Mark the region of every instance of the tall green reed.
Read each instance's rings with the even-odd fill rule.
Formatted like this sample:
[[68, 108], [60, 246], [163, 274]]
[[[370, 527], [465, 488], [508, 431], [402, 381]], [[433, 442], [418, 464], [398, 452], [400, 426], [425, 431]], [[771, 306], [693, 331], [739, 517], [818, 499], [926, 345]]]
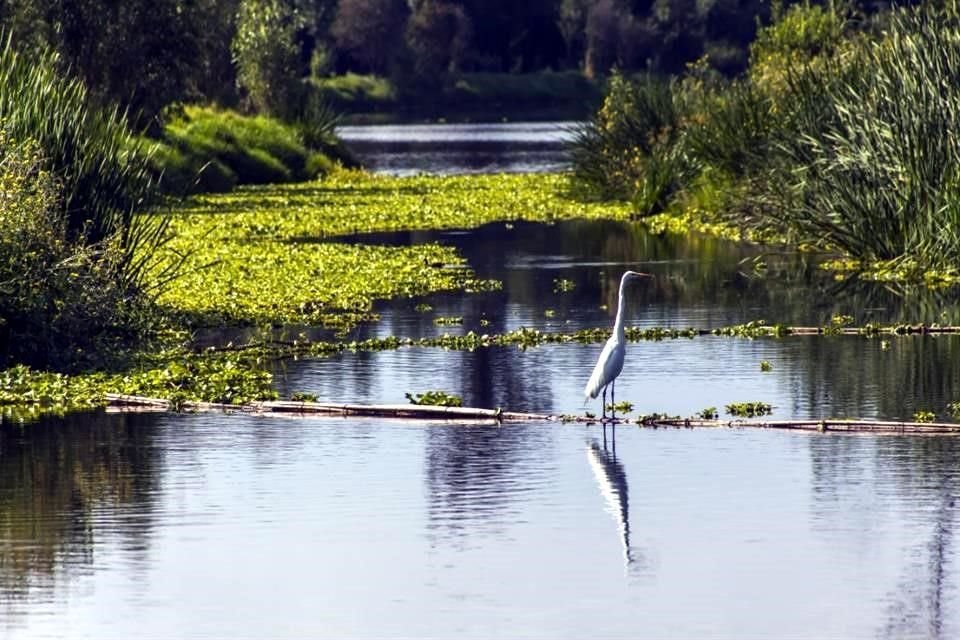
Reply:
[[0, 44], [0, 120], [9, 136], [15, 139], [36, 141], [46, 162], [59, 183], [62, 211], [69, 233], [92, 246], [107, 241], [119, 243], [123, 256], [118, 265], [118, 275], [132, 285], [141, 278], [152, 250], [164, 237], [165, 225], [163, 216], [135, 216], [154, 202], [155, 180], [148, 163], [151, 151], [146, 140], [133, 134], [127, 127], [124, 113], [118, 108], [96, 104], [82, 82], [64, 72], [58, 55], [53, 52], [25, 55], [17, 50], [11, 36], [7, 35]]
[[829, 64], [812, 65], [791, 76], [780, 106], [784, 108], [782, 125], [774, 133], [762, 197], [770, 198], [782, 219], [802, 240], [830, 246], [867, 260], [907, 260], [929, 269], [954, 264], [960, 257], [960, 144], [957, 128], [960, 123], [960, 19], [955, 12], [929, 7], [894, 11], [882, 38], [859, 48], [849, 57], [835, 57]]
[[580, 193], [601, 198], [631, 199], [640, 214], [654, 213], [665, 205], [669, 198], [687, 179], [689, 170], [682, 142], [683, 132], [684, 102], [674, 83], [651, 76], [631, 81], [617, 74], [613, 76], [603, 105], [594, 118], [576, 131], [571, 147], [575, 187]]

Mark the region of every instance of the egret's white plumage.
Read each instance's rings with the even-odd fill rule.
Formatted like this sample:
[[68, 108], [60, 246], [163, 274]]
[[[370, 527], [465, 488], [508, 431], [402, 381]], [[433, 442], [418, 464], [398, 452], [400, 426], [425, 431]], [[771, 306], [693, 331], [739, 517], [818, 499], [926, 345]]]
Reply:
[[611, 384], [611, 394], [612, 400], [615, 379], [622, 371], [625, 353], [624, 316], [624, 302], [626, 285], [629, 279], [639, 277], [652, 277], [647, 274], [627, 270], [622, 276], [619, 287], [617, 311], [612, 335], [607, 341], [603, 349], [584, 390], [585, 400], [594, 399], [602, 392], [603, 398], [602, 414], [605, 418], [606, 400], [606, 387]]

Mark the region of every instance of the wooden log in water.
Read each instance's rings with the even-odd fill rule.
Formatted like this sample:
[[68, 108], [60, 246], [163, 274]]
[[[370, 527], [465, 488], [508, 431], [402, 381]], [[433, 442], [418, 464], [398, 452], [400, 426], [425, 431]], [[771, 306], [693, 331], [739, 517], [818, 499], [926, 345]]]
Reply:
[[960, 424], [950, 423], [936, 423], [841, 419], [807, 420], [748, 420], [742, 419], [730, 420], [672, 419], [651, 419], [640, 422], [641, 426], [659, 428], [755, 428], [828, 432], [900, 434], [919, 434], [960, 435]]
[[[547, 421], [598, 424], [599, 419], [589, 416], [562, 416], [491, 409], [404, 404], [384, 405], [369, 405], [345, 403], [324, 403], [301, 401], [263, 401], [240, 405], [200, 402], [185, 402], [176, 406], [167, 400], [117, 394], [107, 394], [108, 409], [116, 411], [168, 411], [176, 409], [189, 412], [215, 412], [297, 416], [361, 416], [397, 419], [434, 420], [469, 422], [516, 422]], [[960, 435], [960, 424], [838, 419], [808, 420], [749, 420], [745, 419], [719, 420], [659, 418], [617, 419], [616, 425], [631, 425], [649, 428], [752, 428], [830, 432], [895, 434]]]

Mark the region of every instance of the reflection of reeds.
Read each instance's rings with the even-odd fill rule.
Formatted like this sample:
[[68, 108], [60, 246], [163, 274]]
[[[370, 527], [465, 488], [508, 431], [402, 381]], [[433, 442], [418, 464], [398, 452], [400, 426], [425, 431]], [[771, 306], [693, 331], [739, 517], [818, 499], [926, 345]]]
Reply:
[[126, 527], [121, 535], [136, 539], [136, 548], [145, 548], [144, 538], [151, 532], [150, 501], [156, 485], [154, 454], [156, 450], [143, 440], [151, 433], [133, 417], [73, 416], [68, 428], [54, 420], [33, 424], [27, 431], [0, 425], [0, 536], [0, 609], [55, 587], [58, 578], [92, 567], [96, 542], [111, 533], [96, 525], [96, 510], [103, 505], [131, 507], [138, 513], [137, 527]]

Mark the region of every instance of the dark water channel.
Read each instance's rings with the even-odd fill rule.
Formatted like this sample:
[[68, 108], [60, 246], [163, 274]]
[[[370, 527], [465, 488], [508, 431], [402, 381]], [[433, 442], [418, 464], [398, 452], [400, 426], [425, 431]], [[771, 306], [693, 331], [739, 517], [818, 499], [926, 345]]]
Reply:
[[[567, 424], [478, 425], [350, 419], [288, 419], [244, 416], [103, 414], [0, 427], [0, 636], [12, 638], [402, 637], [951, 638], [960, 636], [960, 601], [955, 502], [960, 492], [960, 438], [851, 436], [743, 430], [621, 430], [605, 443], [599, 427]], [[500, 292], [382, 304], [380, 321], [358, 329], [355, 336], [501, 332], [523, 327], [562, 332], [612, 323], [619, 273], [633, 267], [656, 276], [631, 288], [628, 319], [635, 326], [712, 327], [756, 320], [821, 326], [840, 313], [859, 322], [959, 322], [955, 296], [836, 281], [815, 268], [813, 257], [773, 253], [710, 239], [654, 236], [631, 224], [573, 222], [554, 225], [491, 225], [475, 231], [365, 236], [351, 241], [391, 243], [438, 241], [456, 245], [479, 275], [504, 281]], [[904, 418], [960, 399], [960, 341], [952, 337], [872, 339], [853, 337], [761, 339], [703, 338], [631, 344], [617, 390], [640, 410], [684, 414], [734, 401], [761, 400], [775, 405], [774, 417], [845, 416]], [[581, 389], [601, 345], [564, 345], [460, 351], [409, 349], [286, 362], [276, 368], [280, 392], [308, 391], [327, 401], [404, 402], [404, 393], [440, 389], [461, 395], [469, 405], [570, 413], [582, 411]], [[462, 317], [462, 325], [436, 325], [437, 317]], [[556, 291], [559, 279], [573, 283], [570, 291]]]

